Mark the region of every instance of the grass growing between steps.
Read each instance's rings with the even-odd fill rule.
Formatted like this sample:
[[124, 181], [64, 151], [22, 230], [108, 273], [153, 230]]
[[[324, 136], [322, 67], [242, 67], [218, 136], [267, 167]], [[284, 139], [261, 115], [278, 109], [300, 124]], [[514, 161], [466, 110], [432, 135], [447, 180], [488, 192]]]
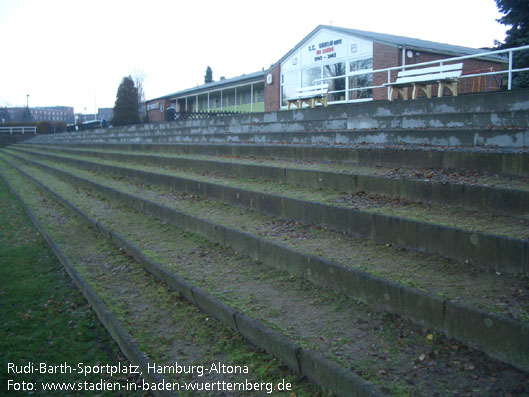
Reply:
[[[57, 204], [53, 199], [16, 171], [7, 167], [1, 171], [21, 194], [62, 249], [72, 260], [77, 270], [88, 282], [127, 331], [131, 334], [140, 350], [146, 354], [152, 362], [163, 365], [170, 365], [176, 362], [208, 366], [218, 362], [234, 365], [248, 366], [249, 374], [240, 375], [212, 374], [207, 379], [196, 376], [173, 378], [172, 381], [205, 382], [225, 381], [232, 382], [247, 379], [252, 382], [265, 382], [277, 385], [283, 380], [291, 384], [297, 396], [325, 395], [324, 391], [294, 374], [274, 358], [251, 346], [240, 336], [194, 307], [142, 269], [143, 268], [120, 250], [114, 247], [69, 212]], [[1, 162], [0, 167], [6, 164]]]
[[[351, 175], [386, 176], [392, 178], [400, 178], [436, 180], [436, 175], [443, 182], [474, 184], [499, 187], [510, 189], [529, 190], [529, 178], [504, 177], [489, 175], [479, 172], [470, 172], [433, 168], [419, 169], [359, 164], [352, 161], [315, 161], [274, 158], [258, 158], [250, 156], [179, 154], [168, 152], [158, 152], [142, 150], [117, 150], [108, 148], [102, 149], [72, 147], [28, 145], [16, 148], [45, 154], [49, 153], [63, 156], [80, 158], [93, 162], [94, 158], [107, 159], [112, 159], [112, 155], [134, 155], [138, 156], [133, 163], [140, 164], [155, 163], [157, 158], [169, 158], [183, 160], [189, 160], [189, 170], [195, 169], [192, 161], [209, 161], [212, 165], [210, 173], [215, 169], [214, 165], [218, 163], [223, 164], [227, 163], [241, 165], [265, 166], [288, 169], [320, 171]], [[125, 163], [117, 158], [118, 162]]]
[[[34, 387], [40, 389], [41, 382], [71, 382], [80, 381], [76, 374], [16, 374], [8, 373], [8, 364], [12, 363], [18, 367], [33, 363], [45, 363], [51, 365], [59, 365], [65, 363], [73, 366], [81, 362], [91, 365], [98, 363], [116, 363], [124, 359], [117, 346], [100, 323], [81, 294], [72, 282], [44, 240], [28, 219], [20, 205], [9, 191], [4, 181], [0, 178], [0, 201], [2, 205], [0, 212], [0, 270], [2, 274], [0, 278], [0, 353], [1, 369], [0, 374], [1, 394], [18, 394], [12, 389], [8, 392], [8, 380], [30, 382], [40, 385]], [[100, 374], [81, 379], [91, 382], [98, 382], [101, 378]], [[99, 394], [102, 395], [114, 395], [113, 391]], [[116, 381], [116, 378], [104, 377], [110, 381]], [[20, 391], [25, 396], [29, 391]]]
[[[482, 309], [507, 316], [520, 321], [528, 321], [527, 278], [482, 271], [457, 262], [433, 256], [412, 252], [367, 240], [353, 238], [315, 226], [309, 226], [290, 221], [285, 221], [257, 212], [231, 206], [192, 195], [174, 193], [167, 189], [156, 186], [143, 185], [133, 181], [95, 174], [89, 179], [94, 179], [101, 183], [171, 207], [189, 214], [256, 235], [266, 240], [289, 246], [297, 250], [326, 258], [395, 281], [399, 283], [435, 293], [447, 299], [462, 301]], [[46, 183], [51, 183], [58, 192], [67, 196], [71, 187], [38, 168], [25, 166], [22, 161], [10, 159], [15, 164]], [[112, 213], [100, 219], [104, 222], [110, 222]], [[78, 171], [84, 175], [89, 173]]]
[[[287, 197], [293, 199], [320, 203], [337, 207], [341, 207], [399, 217], [405, 219], [495, 235], [511, 237], [521, 239], [529, 237], [529, 227], [527, 222], [516, 217], [497, 215], [484, 211], [471, 211], [467, 209], [431, 203], [425, 203], [402, 199], [395, 200], [382, 195], [344, 194], [336, 191], [303, 187], [297, 186], [287, 183], [248, 178], [237, 178], [220, 176], [215, 174], [206, 174], [149, 165], [131, 164], [115, 161], [85, 158], [77, 156], [60, 156], [66, 158], [75, 158], [93, 162], [95, 167], [99, 164], [126, 168], [187, 179], [195, 181], [221, 185], [233, 188]], [[41, 158], [35, 158], [28, 153], [18, 153], [5, 149], [5, 153], [12, 154], [72, 173], [79, 176], [92, 179], [104, 184], [108, 179], [108, 174], [76, 168], [70, 165]]]
[[[36, 169], [32, 169], [31, 174], [63, 194], [86, 211], [129, 237], [139, 246], [159, 254], [156, 259], [162, 260], [165, 256], [167, 267], [175, 265], [201, 285], [231, 300], [238, 297], [239, 309], [250, 312], [270, 324], [275, 324], [288, 335], [315, 349], [319, 347], [330, 358], [346, 366], [351, 365], [351, 369], [361, 376], [385, 387], [395, 395], [404, 395], [412, 392], [425, 395], [431, 390], [447, 392], [454, 389], [463, 394], [463, 383], [469, 393], [511, 389], [520, 381], [508, 379], [512, 376], [477, 352], [471, 352], [447, 339], [416, 327], [390, 315], [379, 315], [347, 300], [338, 299], [334, 293], [324, 293], [285, 274], [277, 278], [257, 264], [216, 260], [217, 247], [197, 238], [189, 239], [179, 232], [157, 221], [142, 219], [143, 215], [127, 211], [119, 206], [113, 206], [111, 201], [84, 189], [65, 184], [53, 177], [47, 177]], [[496, 370], [490, 373], [488, 368], [498, 368], [502, 381], [490, 383], [489, 378], [499, 379]], [[459, 370], [461, 365], [470, 369], [466, 371]], [[284, 304], [280, 299], [287, 299], [289, 304]], [[278, 287], [272, 292], [273, 283]], [[273, 304], [265, 304], [271, 299]], [[187, 240], [191, 245], [183, 244]]]

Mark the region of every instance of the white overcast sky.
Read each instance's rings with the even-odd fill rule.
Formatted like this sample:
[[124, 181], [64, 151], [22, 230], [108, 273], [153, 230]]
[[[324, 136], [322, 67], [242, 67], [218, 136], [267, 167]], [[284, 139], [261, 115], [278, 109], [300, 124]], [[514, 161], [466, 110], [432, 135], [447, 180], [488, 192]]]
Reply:
[[500, 17], [494, 0], [333, 0], [276, 1], [142, 0], [0, 0], [0, 106], [25, 106], [28, 93], [30, 106], [73, 106], [78, 113], [93, 113], [95, 107], [113, 107], [118, 87], [123, 77], [141, 69], [146, 76], [145, 89], [147, 99], [203, 84], [206, 67], [211, 65], [214, 80], [260, 71], [278, 60], [320, 24], [379, 32], [477, 48], [493, 46], [495, 40], [504, 41], [506, 27], [495, 21]]

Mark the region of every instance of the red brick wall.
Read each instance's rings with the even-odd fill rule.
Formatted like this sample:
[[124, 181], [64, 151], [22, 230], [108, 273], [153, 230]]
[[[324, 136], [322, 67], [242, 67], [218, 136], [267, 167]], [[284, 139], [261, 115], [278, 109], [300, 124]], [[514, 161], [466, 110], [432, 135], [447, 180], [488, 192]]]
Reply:
[[[399, 60], [400, 52], [397, 46], [391, 46], [375, 42], [373, 42], [373, 70], [397, 66], [401, 65]], [[377, 88], [373, 90], [373, 100], [387, 100], [388, 95], [387, 92], [387, 88]], [[382, 72], [380, 73], [374, 73], [373, 80], [373, 85], [381, 85], [387, 83], [387, 72]], [[397, 71], [392, 72], [392, 81], [397, 77]]]
[[165, 112], [167, 108], [171, 106], [169, 101], [164, 99], [160, 99], [162, 100], [147, 101], [146, 105], [148, 109], [149, 105], [155, 104], [158, 103], [158, 108], [154, 109], [151, 110], [147, 110], [147, 115], [149, 119], [150, 122], [164, 122], [165, 120]]
[[[462, 94], [475, 92], [492, 91], [500, 89], [501, 80], [500, 76], [495, 77], [481, 76], [483, 77], [463, 78], [458, 81], [458, 93]], [[374, 69], [383, 68], [402, 65], [402, 49], [385, 45], [384, 44], [374, 43], [373, 49], [374, 65]], [[502, 70], [506, 68], [506, 64], [501, 63], [475, 59], [463, 60], [463, 76], [476, 73]], [[454, 57], [440, 54], [417, 51], [413, 51], [413, 57], [405, 60], [406, 65], [439, 60]], [[383, 100], [387, 99], [387, 88], [374, 89], [374, 100]], [[383, 84], [387, 82], [387, 72], [375, 74], [374, 81], [374, 85]], [[437, 96], [437, 85], [432, 85], [432, 96]], [[397, 71], [392, 72], [392, 82], [397, 78]], [[411, 99], [411, 87], [408, 94]], [[420, 96], [424, 96], [421, 92]], [[430, 66], [436, 66], [435, 64]]]
[[[265, 74], [265, 89], [264, 93], [265, 103], [265, 112], [274, 111], [278, 111], [280, 108], [280, 87], [281, 83], [280, 78], [280, 64], [276, 64], [269, 69]], [[267, 84], [267, 78], [268, 74], [272, 74], [272, 84]]]
[[[402, 50], [397, 47], [374, 42], [373, 45], [373, 70], [398, 66], [402, 66]], [[276, 111], [280, 109], [280, 65], [276, 64], [265, 74], [265, 111]], [[495, 77], [482, 76], [481, 78], [477, 77], [465, 79], [460, 79], [458, 85], [458, 93], [462, 94], [466, 93], [477, 92], [490, 91], [499, 89], [498, 82], [501, 82], [500, 76]], [[502, 70], [506, 68], [505, 64], [495, 62], [472, 59], [464, 60], [463, 75], [481, 72]], [[449, 58], [453, 56], [431, 53], [413, 51], [413, 58], [406, 57], [405, 61], [407, 65]], [[373, 89], [373, 100], [388, 100], [388, 89], [385, 87]], [[374, 73], [373, 80], [373, 85], [381, 85], [387, 83], [387, 72]], [[273, 82], [270, 86], [266, 82], [266, 74], [271, 73], [273, 77]], [[437, 85], [432, 85], [432, 95], [437, 97]], [[395, 81], [398, 71], [393, 71], [391, 74], [391, 81]], [[407, 96], [411, 99], [411, 87]]]
[[[489, 77], [485, 76], [480, 77], [464, 78], [460, 79], [458, 83], [458, 93], [462, 94], [476, 92], [481, 92], [489, 90], [497, 90], [501, 87], [497, 84], [501, 82], [499, 75], [495, 80], [493, 76], [489, 82]], [[501, 63], [475, 59], [468, 59], [466, 60], [453, 62], [456, 63], [463, 62], [463, 71], [462, 76], [471, 74], [502, 70], [506, 68], [506, 64]], [[406, 58], [406, 64], [412, 64], [449, 58], [452, 56], [446, 56], [439, 54], [419, 52], [419, 56], [415, 50], [413, 58]], [[432, 95], [437, 97], [437, 85], [432, 86]]]
[[[501, 89], [502, 76], [505, 78], [507, 75], [494, 75], [497, 77], [491, 76], [485, 76], [466, 78], [461, 79], [458, 84], [459, 92], [464, 93], [478, 92], [495, 91]], [[508, 68], [508, 64], [474, 59], [464, 60], [463, 75], [488, 72], [494, 71], [505, 70]]]

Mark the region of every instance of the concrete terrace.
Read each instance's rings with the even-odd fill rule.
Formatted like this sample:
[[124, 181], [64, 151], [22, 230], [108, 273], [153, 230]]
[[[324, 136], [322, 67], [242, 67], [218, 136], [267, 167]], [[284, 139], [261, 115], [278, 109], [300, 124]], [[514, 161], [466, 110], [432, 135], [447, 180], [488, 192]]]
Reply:
[[[119, 296], [115, 280], [105, 267], [105, 260], [94, 254], [92, 271], [83, 265], [81, 242], [67, 236], [86, 236], [85, 249], [110, 253], [107, 245], [153, 275], [155, 281], [137, 287], [137, 294], [152, 294], [158, 288], [171, 288], [218, 324], [278, 359], [291, 373], [308, 379], [320, 392], [341, 395], [521, 395], [529, 393], [529, 91], [511, 91], [407, 101], [371, 102], [312, 109], [239, 115], [184, 122], [152, 124], [39, 136], [0, 150], [0, 174], [23, 201], [63, 261], [80, 274], [79, 279], [95, 288], [93, 306], [108, 313], [101, 318], [132, 362], [146, 366], [150, 360], [160, 364], [176, 360], [178, 347], [161, 354], [160, 338], [137, 343], [143, 333], [125, 320], [115, 303]], [[135, 322], [148, 321], [152, 334], [163, 335], [166, 326], [161, 318], [150, 319], [147, 306], [134, 313]], [[167, 345], [178, 346], [178, 339], [164, 340]], [[189, 319], [189, 333], [197, 326]]]

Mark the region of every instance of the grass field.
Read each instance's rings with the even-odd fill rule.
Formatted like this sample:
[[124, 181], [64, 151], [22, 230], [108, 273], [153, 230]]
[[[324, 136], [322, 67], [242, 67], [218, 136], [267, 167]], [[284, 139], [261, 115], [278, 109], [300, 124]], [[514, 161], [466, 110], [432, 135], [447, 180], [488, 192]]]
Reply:
[[[44, 363], [48, 366], [65, 364], [76, 366], [80, 363], [91, 365], [115, 364], [120, 360], [124, 360], [119, 349], [104, 329], [84, 298], [72, 282], [47, 244], [26, 216], [23, 209], [0, 178], [0, 319], [0, 355], [1, 367], [0, 376], [1, 384], [0, 395], [57, 394], [43, 391], [41, 383], [46, 382], [98, 382], [102, 379], [117, 381], [105, 375], [81, 376], [75, 372], [71, 373], [13, 373], [13, 369], [27, 372], [30, 363], [37, 367]], [[96, 392], [97, 395], [116, 395], [111, 392], [106, 393]], [[32, 387], [34, 393], [28, 393]]]

